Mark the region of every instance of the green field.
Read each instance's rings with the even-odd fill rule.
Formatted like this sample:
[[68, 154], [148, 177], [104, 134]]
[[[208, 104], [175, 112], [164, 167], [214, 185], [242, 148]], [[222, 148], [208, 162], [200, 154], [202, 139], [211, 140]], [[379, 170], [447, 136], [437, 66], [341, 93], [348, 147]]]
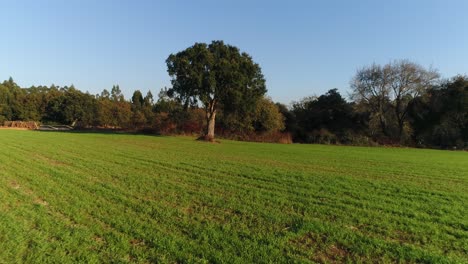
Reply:
[[417, 149], [349, 147], [316, 145], [286, 145], [251, 143], [222, 140], [220, 145], [200, 142], [187, 137], [165, 137], [137, 135], [43, 132], [0, 130], [0, 263], [31, 262], [72, 263], [96, 263], [209, 262], [240, 263], [263, 262], [409, 262], [458, 263], [468, 262], [468, 153]]

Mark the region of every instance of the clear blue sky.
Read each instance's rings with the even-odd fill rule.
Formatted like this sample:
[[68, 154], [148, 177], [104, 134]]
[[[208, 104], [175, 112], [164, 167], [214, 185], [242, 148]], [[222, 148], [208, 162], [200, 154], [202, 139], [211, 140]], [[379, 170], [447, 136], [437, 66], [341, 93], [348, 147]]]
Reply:
[[171, 85], [166, 70], [165, 60], [170, 53], [175, 53], [197, 42], [209, 42], [213, 40], [223, 40], [249, 53], [261, 66], [267, 81], [268, 93], [274, 100], [286, 103], [310, 95], [323, 93], [332, 88], [338, 88], [345, 96], [349, 89], [349, 81], [358, 68], [375, 62], [383, 64], [395, 59], [409, 59], [425, 66], [431, 65], [439, 70], [444, 77], [468, 73], [468, 0], [444, 0], [347, 1], [253, 1], [207, 1], [201, 0], [191, 1], [93, 1], [22, 1], [0, 1], [0, 80], [6, 79], [11, 75], [22, 88], [40, 84], [73, 85], [80, 89], [95, 94], [118, 83], [128, 98], [136, 88], [145, 92], [151, 90], [155, 96], [162, 87]]

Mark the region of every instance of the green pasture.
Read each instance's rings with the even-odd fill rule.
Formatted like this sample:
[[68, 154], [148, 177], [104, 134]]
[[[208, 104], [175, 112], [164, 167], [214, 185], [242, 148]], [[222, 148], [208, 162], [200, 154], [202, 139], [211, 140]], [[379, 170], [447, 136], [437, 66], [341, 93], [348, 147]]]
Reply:
[[140, 135], [0, 130], [0, 263], [278, 263], [317, 262], [321, 263], [358, 262], [468, 263], [468, 152], [396, 148], [377, 148], [294, 144], [290, 145], [251, 143], [222, 140], [220, 144], [200, 142], [188, 137], [165, 137]]

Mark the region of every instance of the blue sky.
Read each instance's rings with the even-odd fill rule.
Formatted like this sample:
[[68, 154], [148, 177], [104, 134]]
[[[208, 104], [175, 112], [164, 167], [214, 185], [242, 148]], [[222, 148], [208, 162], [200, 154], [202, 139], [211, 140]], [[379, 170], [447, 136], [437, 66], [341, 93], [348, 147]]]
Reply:
[[377, 1], [333, 1], [243, 1], [156, 1], [77, 1], [0, 1], [0, 80], [6, 79], [11, 75], [22, 88], [40, 84], [73, 85], [80, 89], [95, 94], [118, 83], [128, 98], [136, 88], [146, 93], [149, 89], [156, 95], [161, 88], [170, 84], [166, 69], [165, 60], [169, 54], [177, 52], [197, 42], [210, 42], [214, 40], [223, 40], [250, 54], [260, 65], [267, 80], [268, 94], [276, 101], [288, 103], [306, 96], [323, 93], [332, 88], [338, 88], [345, 96], [349, 90], [349, 82], [358, 68], [375, 62], [383, 64], [395, 59], [408, 59], [426, 66], [433, 66], [445, 77], [468, 73], [468, 0], [425, 1], [413, 0]]

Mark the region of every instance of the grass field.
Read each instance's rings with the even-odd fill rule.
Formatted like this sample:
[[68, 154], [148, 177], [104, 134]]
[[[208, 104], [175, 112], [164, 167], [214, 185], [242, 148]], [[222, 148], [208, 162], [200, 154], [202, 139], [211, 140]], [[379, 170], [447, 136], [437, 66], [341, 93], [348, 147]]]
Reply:
[[222, 141], [218, 144], [199, 142], [187, 137], [165, 137], [133, 135], [39, 132], [2, 130], [0, 137], [0, 263], [31, 262], [72, 263], [179, 262], [214, 262], [237, 263], [266, 262], [410, 262], [459, 263], [468, 262], [468, 153], [416, 149], [348, 147], [313, 145], [283, 145]]

